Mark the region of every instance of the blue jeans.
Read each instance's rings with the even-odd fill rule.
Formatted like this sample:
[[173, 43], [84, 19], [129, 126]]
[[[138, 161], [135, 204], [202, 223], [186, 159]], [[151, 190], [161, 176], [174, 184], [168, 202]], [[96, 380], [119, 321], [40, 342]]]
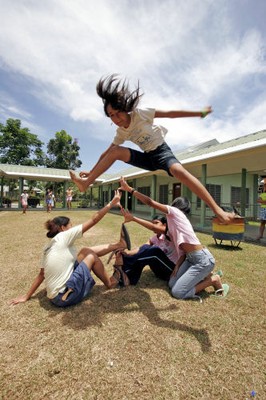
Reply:
[[197, 251], [192, 252], [187, 254], [185, 260], [179, 269], [176, 275], [169, 280], [169, 287], [171, 288], [171, 292], [174, 297], [181, 299], [191, 298], [195, 297], [195, 289], [196, 285], [207, 277], [211, 272], [214, 268], [215, 264], [215, 260], [214, 258], [208, 249], [204, 248], [204, 249]]
[[127, 275], [130, 281], [130, 285], [136, 285], [140, 278], [142, 271], [147, 264], [151, 269], [156, 276], [160, 279], [168, 281], [173, 270], [175, 265], [166, 255], [159, 247], [147, 244], [143, 244], [140, 248], [136, 254], [131, 256], [123, 255], [123, 270]]

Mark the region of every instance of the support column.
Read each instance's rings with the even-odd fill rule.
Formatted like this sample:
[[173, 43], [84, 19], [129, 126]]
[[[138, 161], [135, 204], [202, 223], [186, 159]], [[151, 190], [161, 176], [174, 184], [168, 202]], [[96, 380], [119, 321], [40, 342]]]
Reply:
[[[157, 181], [157, 177], [158, 176], [154, 175], [152, 177], [151, 191], [151, 195], [150, 197], [154, 200], [156, 201], [156, 193]], [[152, 220], [156, 213], [156, 211], [152, 206], [151, 208], [151, 218]]]
[[[206, 203], [202, 200], [201, 201], [200, 221], [200, 225], [202, 228], [205, 224], [206, 218]], [[204, 187], [206, 187], [207, 179], [207, 164], [202, 164], [202, 176], [201, 181]]]
[[[133, 196], [131, 196], [127, 191], [127, 195], [126, 197], [128, 201], [128, 196], [130, 195], [131, 197], [131, 212], [134, 213], [136, 208], [136, 201], [137, 201], [135, 197]], [[136, 188], [136, 179], [133, 179], [132, 187]]]
[[92, 208], [92, 187], [90, 187], [90, 208]]
[[108, 189], [108, 201], [111, 201], [112, 197], [112, 187], [113, 187], [111, 183]]
[[0, 205], [1, 209], [3, 206], [3, 197], [4, 191], [3, 193], [4, 182], [4, 178], [2, 175], [1, 180], [1, 190]]
[[[123, 195], [121, 196], [124, 196], [124, 199], [125, 205], [124, 207], [127, 211], [128, 207], [128, 199], [129, 193], [127, 192], [123, 192]], [[133, 196], [132, 197], [133, 199]]]
[[63, 184], [63, 191], [62, 198], [63, 196], [62, 201], [62, 207], [65, 208], [66, 208], [66, 189], [67, 191], [66, 186], [66, 181], [64, 181]]
[[103, 206], [103, 187], [101, 186], [99, 186], [99, 201], [98, 208], [102, 208]]
[[22, 209], [21, 200], [21, 195], [23, 191], [24, 182], [24, 178], [19, 178], [19, 188], [18, 203], [18, 209]]
[[244, 217], [245, 217], [246, 203], [246, 179], [247, 171], [244, 167], [242, 170], [241, 181], [241, 216]]
[[258, 174], [254, 174], [253, 179], [253, 186], [252, 205], [252, 218], [253, 216], [254, 220], [257, 220], [258, 216], [258, 202], [257, 204], [258, 196], [258, 179]]

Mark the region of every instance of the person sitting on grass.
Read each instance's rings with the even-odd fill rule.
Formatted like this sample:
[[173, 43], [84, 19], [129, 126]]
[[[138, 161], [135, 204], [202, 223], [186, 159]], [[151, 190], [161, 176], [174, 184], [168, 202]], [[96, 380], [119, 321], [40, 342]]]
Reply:
[[113, 206], [120, 205], [121, 192], [116, 191], [113, 199], [105, 206], [84, 223], [73, 227], [68, 217], [60, 216], [47, 221], [45, 225], [48, 231], [47, 236], [52, 239], [46, 246], [43, 253], [40, 272], [34, 280], [29, 290], [26, 294], [11, 300], [10, 304], [14, 305], [25, 302], [30, 299], [42, 282], [45, 281], [48, 299], [56, 306], [61, 307], [67, 307], [78, 303], [88, 296], [95, 284], [91, 271], [101, 280], [108, 289], [117, 287], [120, 276], [115, 276], [109, 277], [99, 257], [115, 249], [123, 249], [128, 247], [124, 235], [124, 230], [122, 225], [121, 236], [119, 242], [114, 244], [99, 246], [92, 248], [84, 247], [78, 253], [73, 245], [76, 240], [82, 237], [83, 234], [99, 222]]
[[[117, 250], [114, 252], [116, 256], [115, 261], [115, 268], [123, 271], [127, 275], [130, 285], [136, 285], [140, 278], [143, 270], [145, 266], [149, 266], [157, 278], [168, 282], [171, 276], [176, 264], [179, 259], [179, 255], [176, 250], [174, 243], [168, 235], [167, 218], [162, 215], [155, 215], [151, 221], [150, 221], [134, 216], [127, 210], [121, 208], [121, 211], [124, 216], [124, 223], [135, 222], [152, 231], [156, 234], [149, 239], [148, 242], [132, 250]], [[219, 270], [213, 273], [223, 277], [223, 272]], [[123, 281], [120, 279], [119, 286], [125, 286]]]
[[[229, 223], [234, 218], [234, 214], [226, 212], [216, 203], [214, 199], [200, 181], [186, 170], [176, 158], [170, 148], [165, 141], [165, 136], [168, 130], [159, 125], [154, 125], [154, 118], [175, 118], [194, 117], [204, 118], [213, 111], [210, 106], [200, 111], [192, 111], [170, 110], [163, 111], [151, 108], [143, 109], [136, 108], [142, 95], [138, 86], [134, 91], [130, 91], [126, 80], [122, 81], [118, 79], [117, 75], [113, 74], [99, 81], [97, 85], [97, 93], [102, 98], [104, 106], [104, 112], [118, 128], [114, 139], [112, 143], [100, 157], [98, 161], [89, 172], [83, 171], [77, 176], [74, 171], [69, 171], [72, 181], [76, 184], [80, 191], [84, 192], [89, 186], [117, 160], [123, 161], [136, 167], [151, 171], [160, 170], [164, 170], [171, 176], [176, 178], [185, 185], [209, 206], [220, 221], [224, 223]], [[142, 152], [131, 148], [121, 146], [127, 139], [140, 147]]]
[[128, 192], [143, 203], [158, 210], [166, 215], [168, 227], [168, 233], [175, 246], [177, 251], [180, 255], [169, 281], [169, 285], [172, 295], [179, 299], [184, 299], [197, 297], [200, 292], [211, 286], [213, 287], [215, 296], [222, 298], [226, 296], [230, 287], [226, 284], [222, 284], [220, 276], [212, 273], [215, 265], [215, 260], [209, 250], [202, 245], [196, 235], [190, 222], [187, 217], [190, 211], [190, 203], [188, 199], [181, 197], [176, 198], [170, 206], [157, 202], [128, 185], [124, 178], [120, 179], [120, 189]]
[[[123, 209], [121, 211], [124, 216], [124, 223], [135, 222], [154, 232], [156, 234], [150, 238], [147, 243], [131, 250], [118, 250], [115, 252], [116, 256], [115, 261], [116, 268], [120, 268], [128, 276], [130, 285], [136, 285], [140, 278], [143, 270], [145, 266], [149, 266], [155, 275], [158, 278], [168, 282], [173, 271], [176, 263], [179, 257], [177, 252], [173, 243], [167, 234], [167, 222], [165, 217], [157, 215], [153, 217], [152, 221], [148, 221], [134, 216], [128, 211]], [[124, 282], [119, 282], [122, 287]]]

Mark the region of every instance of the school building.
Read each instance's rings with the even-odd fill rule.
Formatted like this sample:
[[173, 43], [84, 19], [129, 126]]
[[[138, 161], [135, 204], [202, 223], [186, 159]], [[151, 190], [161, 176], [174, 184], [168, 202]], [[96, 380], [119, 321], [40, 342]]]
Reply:
[[[235, 206], [242, 217], [257, 220], [258, 210], [257, 200], [260, 189], [260, 182], [266, 175], [266, 129], [258, 132], [220, 143], [215, 139], [174, 153], [187, 170], [201, 181], [220, 206], [227, 207]], [[171, 177], [164, 171], [148, 171], [133, 167], [129, 167], [114, 174], [106, 173], [99, 177], [93, 185], [87, 191], [89, 208], [95, 206], [95, 200], [100, 207], [110, 201], [113, 195], [113, 191], [119, 187], [119, 178], [124, 175], [130, 186], [162, 203], [169, 204], [179, 195], [188, 197], [192, 204], [192, 215], [198, 217], [200, 224], [204, 225], [205, 221], [212, 218], [213, 213], [205, 204], [175, 178]], [[68, 171], [66, 170], [38, 167], [20, 166], [5, 164], [0, 164], [1, 187], [0, 204], [3, 208], [3, 195], [4, 178], [19, 180], [20, 194], [23, 189], [24, 182], [28, 180], [59, 182], [63, 182], [65, 191], [71, 183]], [[142, 204], [135, 198], [126, 193], [122, 200], [124, 207], [135, 213], [149, 216], [154, 214], [154, 210]]]

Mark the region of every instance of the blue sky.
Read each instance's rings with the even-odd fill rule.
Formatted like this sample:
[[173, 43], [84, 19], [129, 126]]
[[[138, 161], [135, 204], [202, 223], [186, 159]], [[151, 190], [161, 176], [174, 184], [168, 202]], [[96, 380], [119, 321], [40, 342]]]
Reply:
[[[140, 105], [165, 110], [170, 109], [199, 110], [208, 105], [212, 105], [214, 112], [205, 119], [192, 118], [156, 121], [169, 129], [166, 140], [173, 149], [183, 148], [215, 138], [221, 142], [252, 133], [266, 128], [266, 30], [265, 26], [266, 0], [133, 0], [44, 0], [0, 0], [1, 17], [0, 48], [0, 122], [5, 123], [8, 118], [17, 118], [46, 144], [57, 132], [63, 129], [79, 142], [83, 170], [91, 169], [100, 155], [111, 143], [115, 133], [115, 127], [103, 113], [102, 103], [94, 88], [100, 77], [112, 73], [118, 73], [129, 78], [133, 89], [138, 79], [144, 94]], [[118, 162], [112, 169], [120, 167]]]

